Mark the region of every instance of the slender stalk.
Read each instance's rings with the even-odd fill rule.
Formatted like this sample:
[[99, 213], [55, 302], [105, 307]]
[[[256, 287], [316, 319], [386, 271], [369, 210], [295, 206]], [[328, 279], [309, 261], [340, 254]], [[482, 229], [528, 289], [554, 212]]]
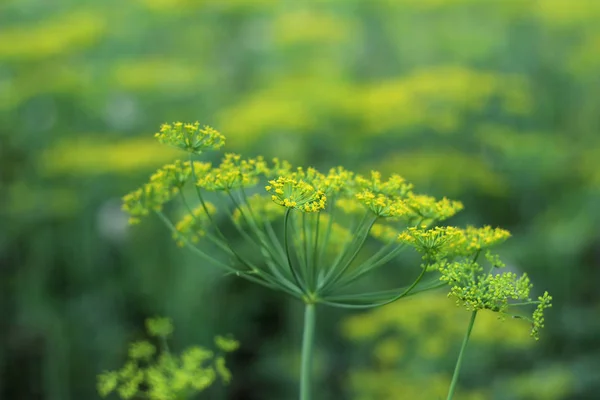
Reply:
[[421, 273], [417, 278], [407, 289], [391, 298], [388, 299], [382, 302], [366, 304], [355, 304], [326, 301], [327, 297], [321, 300], [322, 303], [343, 308], [365, 309], [383, 306], [389, 304], [409, 295], [422, 279], [427, 271], [427, 267], [423, 267]]
[[[244, 278], [251, 281], [272, 289], [279, 289], [268, 280], [268, 276], [264, 275], [260, 275], [260, 271], [256, 271], [257, 274], [261, 279], [255, 277], [249, 274], [251, 272], [241, 271], [216, 259], [205, 253], [194, 245], [185, 237], [180, 237], [185, 246], [205, 260], [206, 260], [224, 269], [230, 273]], [[156, 213], [174, 234], [178, 232], [170, 220], [160, 211], [156, 211]]]
[[300, 400], [311, 400], [312, 363], [316, 320], [315, 303], [306, 303], [305, 308], [303, 339], [302, 344], [301, 365], [300, 388]]
[[[341, 253], [342, 257], [337, 258], [328, 275], [325, 276], [324, 283], [320, 289], [326, 290], [330, 289], [330, 286], [336, 283], [339, 279], [347, 270], [358, 255], [368, 237], [370, 231], [377, 218], [378, 217], [373, 218], [368, 222], [367, 213], [360, 224], [356, 234], [348, 247]], [[350, 255], [349, 259], [345, 262], [344, 258], [348, 255]], [[353, 249], [352, 253], [349, 252]]]
[[[326, 269], [323, 268], [322, 271], [325, 271], [321, 280], [321, 282], [318, 288], [319, 290], [329, 284], [330, 278], [338, 269], [343, 259], [352, 249], [356, 249], [358, 244], [357, 242], [357, 238], [360, 234], [362, 227], [366, 220], [369, 214], [367, 210], [363, 216], [363, 217], [358, 224], [354, 223], [356, 218], [353, 218], [352, 228], [349, 230], [352, 232], [357, 232], [357, 234], [352, 236], [352, 237], [349, 241], [345, 243], [343, 249], [337, 255], [334, 260], [331, 264], [331, 266]], [[327, 246], [327, 241], [325, 241], [323, 246]], [[330, 222], [333, 217], [334, 216], [330, 216]]]
[[[332, 229], [334, 216], [336, 210], [334, 206], [335, 204], [335, 200], [334, 198], [330, 204], [331, 211], [328, 215], [328, 220], [327, 225], [322, 243], [318, 252], [318, 259], [323, 260], [325, 256], [325, 252], [328, 244]], [[325, 276], [323, 267], [321, 268], [318, 273], [317, 279], [318, 287], [320, 287], [322, 283], [322, 280]]]
[[286, 252], [288, 266], [298, 287], [304, 292], [305, 291], [304, 287], [301, 283], [298, 275], [294, 267], [292, 262], [291, 253], [288, 241], [288, 226], [289, 216], [291, 211], [288, 207], [284, 215], [284, 227], [283, 225], [284, 233], [284, 248]]
[[[232, 248], [229, 247], [227, 243], [211, 234], [209, 232], [205, 232], [206, 236], [216, 245], [223, 250], [231, 255], [236, 255]], [[186, 208], [188, 212], [197, 223], [201, 223], [200, 222], [194, 213], [187, 200], [184, 194], [182, 189], [180, 187], [179, 193], [183, 203]]]
[[[198, 255], [204, 259], [214, 264], [226, 269], [230, 272], [236, 273], [243, 272], [238, 270], [237, 270], [231, 266], [224, 263], [205, 253], [201, 250], [193, 245], [187, 238], [181, 237], [182, 242], [189, 248]], [[159, 217], [171, 231], [174, 234], [180, 235], [176, 228], [170, 220], [160, 211], [156, 211], [156, 213]]]
[[286, 254], [281, 243], [274, 230], [271, 223], [269, 221], [265, 221], [265, 228], [269, 237], [275, 248], [278, 251], [281, 258], [283, 260], [286, 258]]
[[465, 352], [474, 324], [477, 313], [477, 310], [473, 310], [469, 323], [466, 334], [463, 340], [457, 361], [448, 393], [447, 400], [452, 400], [454, 395], [459, 375], [462, 362]]
[[313, 257], [311, 265], [311, 275], [312, 279], [311, 284], [314, 289], [317, 284], [317, 267], [319, 260], [318, 256], [319, 256], [318, 252], [319, 240], [319, 231], [321, 215], [321, 212], [318, 212], [316, 218], [316, 222], [314, 226], [313, 225], [315, 234], [313, 249]]
[[[336, 286], [339, 288], [345, 287], [356, 280], [360, 278], [369, 272], [387, 263], [403, 251], [407, 247], [402, 244], [392, 249], [395, 243], [391, 243], [381, 248], [375, 255], [374, 255], [362, 263], [351, 273], [346, 277], [342, 277]], [[383, 253], [387, 253], [385, 256], [381, 257]], [[378, 257], [381, 259], [375, 261]]]
[[[269, 245], [267, 235], [258, 227], [256, 218], [253, 212], [244, 190], [241, 188], [242, 197], [241, 195], [240, 200], [237, 200], [231, 191], [227, 190], [227, 193], [232, 202], [240, 212], [246, 223], [257, 238], [258, 242], [253, 239], [241, 229], [240, 225], [232, 219], [232, 221], [239, 232], [251, 238], [249, 239], [258, 247], [265, 250], [270, 258], [275, 261], [274, 265], [279, 266], [285, 264], [285, 259], [279, 254], [277, 254], [277, 249], [273, 247], [273, 243]], [[244, 210], [245, 206], [249, 212], [248, 216]], [[278, 255], [282, 258], [277, 259]]]
[[311, 271], [312, 267], [311, 265], [312, 257], [309, 250], [309, 244], [311, 235], [310, 230], [307, 226], [307, 213], [302, 213], [301, 221], [302, 233], [301, 237], [303, 240], [304, 262], [305, 270], [305, 278], [308, 290], [314, 289], [311, 283], [312, 281]]

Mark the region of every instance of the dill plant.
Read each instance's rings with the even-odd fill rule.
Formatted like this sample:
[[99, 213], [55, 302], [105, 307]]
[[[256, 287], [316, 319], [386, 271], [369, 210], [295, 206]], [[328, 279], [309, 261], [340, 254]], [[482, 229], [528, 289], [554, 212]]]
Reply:
[[[149, 182], [124, 197], [124, 209], [130, 216], [130, 222], [137, 223], [150, 214], [156, 214], [166, 225], [179, 245], [192, 251], [204, 261], [228, 273], [299, 299], [305, 306], [300, 376], [300, 400], [311, 399], [312, 356], [316, 324], [316, 305], [361, 309], [383, 306], [407, 296], [442, 287], [449, 287], [449, 296], [472, 313], [447, 398], [452, 399], [466, 346], [478, 311], [483, 309], [530, 320], [531, 335], [536, 338], [543, 323], [543, 310], [550, 306], [551, 297], [546, 293], [535, 300], [530, 298], [531, 284], [527, 275], [500, 271], [504, 264], [490, 249], [508, 238], [510, 233], [500, 228], [461, 228], [437, 225], [463, 209], [461, 202], [414, 193], [412, 185], [396, 173], [385, 179], [375, 170], [366, 176], [356, 174], [342, 167], [334, 167], [324, 174], [313, 168], [295, 167], [283, 160], [266, 161], [263, 157], [245, 158], [238, 154], [226, 153], [218, 165], [196, 160], [197, 155], [223, 147], [226, 138], [215, 129], [195, 123], [175, 123], [162, 125], [156, 136], [159, 142], [186, 150], [190, 157], [164, 166], [151, 176]], [[353, 289], [355, 281], [393, 261], [407, 246], [416, 249], [421, 255], [422, 263], [415, 268], [413, 281], [397, 289], [369, 292]], [[186, 211], [178, 221], [170, 219], [164, 211], [164, 205], [177, 199]], [[224, 227], [228, 227], [255, 251], [248, 252], [235, 245], [236, 241], [224, 234]], [[514, 313], [516, 308], [538, 305], [531, 317]], [[365, 243], [373, 240], [379, 242], [379, 250], [365, 255], [372, 248]], [[487, 265], [479, 260], [481, 253], [486, 257]], [[192, 201], [188, 187], [194, 193]]]

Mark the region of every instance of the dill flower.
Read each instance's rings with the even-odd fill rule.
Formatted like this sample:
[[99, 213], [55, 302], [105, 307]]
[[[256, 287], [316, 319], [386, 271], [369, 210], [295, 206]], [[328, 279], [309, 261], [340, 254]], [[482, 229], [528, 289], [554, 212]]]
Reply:
[[153, 211], [160, 211], [164, 205], [173, 199], [192, 177], [192, 164], [196, 173], [205, 173], [210, 167], [210, 163], [193, 162], [195, 163], [177, 161], [173, 163], [164, 166], [151, 175], [149, 182], [123, 197], [123, 210], [130, 215], [130, 223], [138, 223], [141, 219], [149, 214]]
[[[503, 268], [504, 264], [498, 255], [492, 253], [489, 249], [503, 242], [511, 235], [504, 229], [487, 226], [479, 228], [469, 226], [465, 229], [453, 227], [436, 227], [429, 229], [418, 227], [412, 227], [398, 235], [398, 240], [413, 247], [422, 254], [425, 260], [431, 262], [432, 258], [437, 260], [432, 267], [442, 273], [439, 279], [450, 286], [449, 296], [455, 298], [457, 305], [464, 306], [467, 311], [488, 310], [499, 313], [503, 317], [510, 314], [509, 309], [516, 306], [539, 305], [531, 318], [518, 315], [532, 322], [532, 336], [537, 339], [539, 328], [543, 323], [543, 311], [550, 302], [551, 298], [546, 298], [535, 301], [530, 298], [531, 283], [526, 273], [519, 276], [513, 272], [493, 273], [494, 268]], [[482, 250], [486, 250], [485, 257], [490, 265], [487, 270], [476, 261]]]
[[205, 204], [199, 206], [192, 210], [190, 214], [185, 214], [181, 220], [175, 225], [175, 231], [173, 232], [173, 236], [176, 240], [179, 246], [183, 247], [185, 244], [184, 238], [194, 243], [198, 242], [202, 236], [206, 235], [206, 229], [211, 222], [210, 215], [216, 214], [216, 207], [211, 203], [205, 201]]
[[129, 214], [129, 222], [132, 224], [139, 223], [143, 217], [147, 216], [152, 211], [160, 211], [164, 203], [168, 202], [168, 197], [162, 189], [152, 184], [146, 184], [143, 186], [128, 194], [123, 197], [123, 210]]
[[183, 187], [190, 177], [191, 173], [190, 162], [182, 162], [181, 160], [177, 160], [172, 164], [168, 164], [154, 173], [150, 178], [150, 183], [161, 188], [167, 188], [172, 191]]
[[405, 215], [408, 211], [408, 210], [405, 204], [402, 200], [397, 200], [387, 195], [380, 193], [376, 194], [369, 190], [367, 189], [355, 194], [356, 199], [365, 206], [377, 216], [380, 217], [399, 217]]
[[[343, 307], [372, 307], [396, 300], [423, 286], [423, 290], [440, 285], [422, 285], [425, 275], [437, 271], [442, 284], [452, 284], [450, 291], [468, 306], [503, 310], [508, 299], [523, 298], [525, 292], [509, 292], [508, 283], [518, 279], [510, 275], [503, 276], [506, 282], [485, 274], [466, 261], [483, 250], [495, 268], [504, 264], [487, 250], [505, 240], [511, 235], [501, 228], [436, 226], [440, 222], [450, 218], [464, 207], [461, 202], [445, 198], [439, 199], [414, 192], [414, 186], [396, 173], [384, 178], [378, 170], [362, 176], [337, 165], [324, 174], [313, 168], [294, 167], [289, 162], [276, 158], [267, 163], [262, 157], [244, 158], [240, 154], [226, 153], [217, 166], [194, 160], [192, 156], [208, 149], [218, 149], [224, 144], [224, 138], [213, 130], [194, 124], [175, 123], [163, 125], [158, 136], [161, 142], [179, 146], [193, 153], [187, 162], [179, 161], [166, 165], [153, 174], [145, 185], [124, 197], [124, 207], [134, 223], [150, 213], [156, 213], [170, 228], [177, 243], [192, 250], [204, 259], [235, 275], [310, 302]], [[367, 293], [347, 293], [352, 283], [395, 259], [405, 247], [413, 247], [423, 255], [423, 264], [416, 268], [416, 280], [409, 285], [396, 290]], [[218, 212], [228, 217], [233, 227], [256, 253], [246, 254], [229, 241], [213, 218]], [[470, 283], [470, 290], [477, 286], [488, 291], [480, 304], [471, 299], [452, 276], [470, 269], [472, 276], [483, 276]], [[179, 197], [187, 211], [178, 222], [172, 222], [163, 212], [163, 205]], [[381, 249], [372, 254], [359, 256], [367, 248], [366, 243], [374, 237]], [[197, 195], [198, 204], [190, 205], [186, 197], [186, 185], [191, 185]], [[214, 204], [205, 200], [203, 192], [212, 192], [219, 198]], [[223, 253], [217, 257], [203, 248], [203, 242]], [[262, 182], [265, 191], [256, 188]]]
[[435, 227], [431, 229], [423, 229], [419, 227], [411, 227], [409, 228], [398, 236], [399, 241], [414, 247], [420, 252], [430, 255], [434, 253], [441, 257], [447, 255], [450, 248], [454, 246], [455, 242], [463, 238], [460, 228], [451, 227]]
[[[535, 338], [544, 321], [542, 312], [550, 306], [551, 296], [545, 295], [535, 300], [530, 299], [531, 284], [528, 277], [510, 272], [497, 274], [493, 271], [505, 264], [489, 250], [511, 236], [506, 230], [487, 226], [462, 228], [437, 225], [463, 209], [461, 202], [444, 198], [439, 199], [414, 192], [413, 186], [397, 173], [385, 178], [377, 170], [364, 177], [339, 166], [322, 173], [315, 168], [294, 167], [289, 162], [276, 158], [269, 162], [260, 157], [245, 159], [240, 154], [226, 153], [218, 166], [194, 160], [194, 156], [206, 150], [220, 148], [224, 142], [223, 136], [210, 128], [200, 128], [198, 124], [164, 124], [158, 137], [161, 142], [181, 147], [190, 153], [188, 161], [177, 161], [158, 170], [145, 185], [124, 197], [124, 207], [134, 223], [153, 212], [169, 227], [178, 244], [191, 250], [205, 261], [218, 267], [230, 274], [295, 297], [305, 303], [305, 337], [312, 337], [315, 321], [315, 304], [357, 309], [381, 306], [419, 292], [445, 287], [458, 304], [474, 312], [484, 309], [510, 316], [517, 307], [537, 306], [531, 318], [517, 315], [532, 322], [532, 334]], [[213, 358], [207, 353], [193, 352], [185, 355], [184, 364], [189, 366], [194, 356], [213, 359], [212, 369], [177, 369], [181, 360], [164, 358], [170, 367], [156, 367], [149, 373], [156, 389], [160, 388], [163, 398], [168, 398], [165, 390], [193, 386], [198, 389], [209, 385], [218, 377], [227, 382], [231, 376], [218, 355]], [[369, 292], [353, 289], [355, 282], [395, 260], [405, 248], [413, 248], [422, 255], [422, 262], [413, 269], [414, 279], [393, 289]], [[164, 204], [179, 199], [186, 213], [176, 224], [163, 212]], [[165, 337], [173, 331], [168, 321], [155, 322], [148, 326], [151, 335]], [[228, 239], [221, 227], [227, 225], [236, 231], [244, 246]], [[234, 349], [238, 344], [218, 337], [215, 345], [224, 352]], [[310, 356], [312, 343], [308, 340], [303, 343], [303, 359]], [[476, 261], [482, 251], [491, 267], [485, 268]], [[311, 364], [303, 361], [302, 380], [306, 382]], [[173, 369], [173, 382], [163, 375], [165, 368]], [[196, 192], [196, 205], [188, 202], [189, 192]], [[141, 358], [148, 356], [141, 348], [136, 355]], [[204, 197], [210, 191], [211, 203]], [[107, 375], [105, 387], [112, 383]]]
[[292, 178], [280, 177], [274, 180], [270, 180], [268, 185], [265, 188], [267, 192], [272, 193], [271, 200], [277, 204], [290, 209], [297, 209], [306, 212], [317, 212], [325, 208], [326, 198], [325, 193], [305, 181]]
[[228, 190], [244, 187], [248, 187], [258, 184], [258, 175], [266, 173], [266, 164], [262, 157], [251, 159], [242, 159], [239, 154], [227, 153], [219, 167], [206, 171], [202, 174], [195, 173], [199, 175], [196, 185], [201, 188], [211, 191]]
[[338, 193], [347, 188], [349, 182], [352, 182], [354, 178], [354, 173], [345, 169], [343, 166], [339, 166], [330, 169], [326, 175], [322, 175], [320, 185], [327, 194]]
[[[530, 293], [532, 285], [527, 274], [518, 275], [512, 272], [505, 272], [497, 274], [485, 273], [483, 267], [474, 262], [454, 262], [438, 268], [442, 275], [440, 279], [450, 285], [450, 296], [455, 298], [457, 305], [463, 305], [468, 311], [487, 310], [499, 313], [501, 317], [509, 315], [528, 320], [532, 323], [531, 336], [539, 340], [539, 331], [544, 322], [543, 311], [551, 306], [551, 296], [546, 292], [535, 301], [530, 298]], [[512, 314], [510, 310], [515, 307], [531, 305], [538, 304], [531, 318], [520, 314]]]
[[286, 160], [282, 160], [276, 157], [272, 159], [271, 167], [270, 165], [266, 172], [266, 177], [271, 178], [275, 178], [281, 176], [285, 176], [290, 173], [292, 169], [292, 165]]
[[463, 209], [462, 203], [458, 201], [452, 201], [446, 198], [437, 201], [434, 197], [422, 195], [418, 195], [411, 192], [407, 195], [406, 202], [407, 207], [411, 210], [411, 216], [414, 218], [418, 218], [424, 221], [443, 221], [455, 215], [455, 214]]
[[365, 189], [376, 194], [380, 194], [389, 196], [402, 198], [406, 196], [411, 192], [413, 185], [405, 181], [405, 179], [399, 175], [393, 173], [385, 182], [381, 178], [381, 173], [377, 171], [371, 171], [370, 177], [364, 177], [360, 175], [356, 176], [355, 181], [356, 186], [361, 189]]
[[216, 150], [222, 147], [225, 143], [225, 137], [221, 134], [212, 128], [207, 126], [201, 127], [198, 122], [190, 123], [175, 122], [171, 124], [166, 123], [161, 126], [159, 132], [154, 135], [159, 141], [159, 142], [180, 148], [192, 153], [199, 154], [209, 150]]

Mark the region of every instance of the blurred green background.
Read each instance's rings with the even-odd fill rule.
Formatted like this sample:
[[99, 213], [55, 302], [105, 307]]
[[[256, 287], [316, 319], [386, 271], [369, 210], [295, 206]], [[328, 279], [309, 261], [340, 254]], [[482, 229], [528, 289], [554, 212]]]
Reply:
[[[600, 0], [108, 0], [2, 0], [0, 12], [0, 399], [95, 399], [95, 377], [101, 370], [118, 368], [126, 356], [126, 343], [143, 335], [143, 319], [155, 315], [171, 316], [175, 323], [174, 347], [209, 344], [216, 333], [232, 333], [243, 345], [229, 362], [235, 379], [230, 386], [211, 388], [202, 399], [292, 399], [296, 397], [302, 307], [296, 301], [222, 274], [177, 247], [158, 220], [130, 228], [120, 210], [120, 197], [144, 182], [153, 170], [181, 155], [156, 143], [152, 136], [162, 122], [199, 120], [228, 136], [227, 150], [280, 158], [325, 169], [340, 164], [364, 173], [373, 168], [404, 175], [422, 192], [462, 200], [466, 210], [448, 223], [502, 226], [514, 235], [499, 251], [512, 269], [530, 274], [538, 294], [546, 288], [555, 298], [539, 343], [528, 339], [522, 322], [480, 318], [461, 378], [461, 399], [583, 400], [600, 398]], [[317, 399], [441, 399], [445, 393], [468, 315], [439, 293], [363, 313], [318, 308]], [[403, 281], [401, 265], [379, 279]]]

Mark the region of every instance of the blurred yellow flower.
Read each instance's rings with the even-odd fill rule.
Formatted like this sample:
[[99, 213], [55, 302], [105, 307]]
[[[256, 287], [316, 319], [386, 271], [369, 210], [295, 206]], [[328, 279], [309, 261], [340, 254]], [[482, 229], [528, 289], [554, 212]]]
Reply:
[[152, 58], [144, 59], [137, 58], [118, 62], [112, 67], [111, 75], [111, 86], [118, 88], [135, 91], [154, 90], [182, 91], [189, 90], [204, 82], [206, 77], [201, 64], [195, 63], [187, 63], [180, 59], [176, 60], [160, 58]]
[[9, 60], [38, 60], [49, 57], [63, 55], [88, 46], [99, 39], [105, 32], [107, 23], [102, 14], [86, 10], [87, 11], [75, 11], [29, 26], [21, 25], [0, 30], [0, 59]]
[[38, 169], [42, 175], [91, 175], [109, 173], [128, 173], [153, 168], [158, 163], [165, 163], [182, 154], [179, 150], [158, 144], [155, 139], [143, 138], [124, 139], [114, 143], [108, 143], [98, 135], [84, 135], [75, 139], [65, 139], [45, 151], [39, 161]]
[[281, 12], [273, 20], [271, 33], [277, 45], [285, 46], [310, 43], [318, 45], [327, 44], [335, 44], [352, 39], [352, 35], [358, 35], [358, 27], [351, 19], [341, 17], [340, 14], [328, 13], [315, 7], [307, 8]]

